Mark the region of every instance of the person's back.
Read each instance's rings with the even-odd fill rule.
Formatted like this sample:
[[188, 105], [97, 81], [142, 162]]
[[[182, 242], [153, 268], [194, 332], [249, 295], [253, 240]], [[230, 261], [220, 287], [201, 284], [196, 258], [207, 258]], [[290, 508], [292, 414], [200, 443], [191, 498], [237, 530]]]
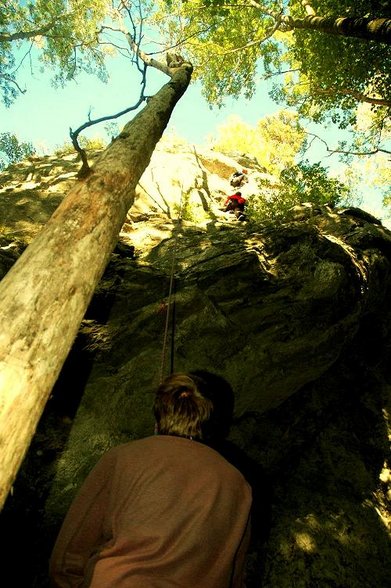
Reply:
[[[51, 568], [53, 586], [60, 587], [87, 586], [93, 588], [166, 588], [225, 588], [242, 586], [244, 561], [249, 539], [249, 516], [251, 504], [251, 490], [241, 473], [213, 449], [201, 442], [181, 435], [164, 433], [119, 446], [106, 453], [88, 477], [67, 515], [52, 555]], [[160, 421], [160, 429], [164, 429], [169, 419]]]
[[244, 169], [241, 171], [237, 171], [232, 174], [230, 180], [230, 185], [234, 187], [240, 187], [248, 181], [247, 172], [248, 171]]

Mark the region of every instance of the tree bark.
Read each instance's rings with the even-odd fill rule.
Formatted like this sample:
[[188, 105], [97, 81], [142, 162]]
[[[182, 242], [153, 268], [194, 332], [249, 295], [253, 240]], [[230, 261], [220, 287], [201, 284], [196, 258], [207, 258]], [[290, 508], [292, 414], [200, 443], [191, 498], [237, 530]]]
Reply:
[[391, 19], [385, 18], [368, 18], [364, 17], [360, 18], [345, 17], [341, 18], [314, 16], [307, 16], [301, 19], [295, 18], [288, 16], [282, 16], [280, 21], [290, 29], [295, 29], [316, 30], [324, 33], [349, 37], [355, 37], [367, 40], [372, 40], [388, 44], [391, 44]]
[[117, 139], [105, 150], [88, 177], [73, 187], [43, 229], [0, 283], [0, 509], [4, 502], [27, 450], [44, 407], [77, 333], [81, 321], [114, 247], [128, 210], [133, 203], [135, 187], [148, 164], [156, 144], [161, 137], [176, 104], [186, 90], [190, 81], [192, 69], [188, 63], [174, 71], [171, 80], [151, 99], [140, 113], [126, 125]]

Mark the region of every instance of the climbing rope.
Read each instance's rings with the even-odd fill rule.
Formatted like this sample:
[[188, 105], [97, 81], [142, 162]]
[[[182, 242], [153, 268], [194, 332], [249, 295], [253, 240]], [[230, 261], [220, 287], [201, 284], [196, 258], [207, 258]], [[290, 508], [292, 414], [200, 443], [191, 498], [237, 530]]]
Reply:
[[[179, 230], [176, 230], [174, 237], [170, 274], [169, 289], [166, 310], [166, 315], [162, 351], [160, 374], [160, 384], [164, 379], [164, 378], [169, 333], [170, 321], [170, 314], [171, 316], [171, 346], [170, 369], [170, 375], [174, 370], [175, 323], [175, 295], [176, 291], [175, 286], [175, 274], [176, 262], [177, 246]], [[182, 190], [181, 192], [178, 217], [177, 219], [178, 229], [182, 221]]]

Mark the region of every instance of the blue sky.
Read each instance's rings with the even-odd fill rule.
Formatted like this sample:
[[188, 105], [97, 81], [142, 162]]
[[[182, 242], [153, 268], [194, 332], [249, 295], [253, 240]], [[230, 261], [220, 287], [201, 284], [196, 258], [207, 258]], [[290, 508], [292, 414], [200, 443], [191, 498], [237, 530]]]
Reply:
[[[24, 64], [21, 78], [27, 90], [25, 94], [19, 96], [15, 103], [8, 109], [0, 104], [0, 132], [7, 132], [15, 133], [19, 140], [32, 142], [39, 152], [52, 153], [54, 149], [69, 140], [69, 127], [75, 129], [86, 121], [90, 112], [93, 119], [120, 111], [136, 102], [138, 98], [140, 86], [140, 75], [122, 59], [114, 59], [111, 66], [109, 82], [105, 84], [92, 75], [83, 74], [75, 81], [69, 82], [65, 88], [54, 88], [50, 82], [50, 72], [40, 70], [36, 65], [31, 73], [28, 62]], [[203, 97], [198, 83], [193, 83], [176, 106], [168, 128], [191, 143], [202, 145], [207, 139], [230, 114], [239, 115], [246, 123], [253, 125], [261, 118], [282, 108], [271, 100], [268, 94], [269, 88], [266, 82], [260, 82], [253, 100], [227, 100], [224, 108], [211, 110]], [[336, 154], [330, 157], [322, 144], [316, 140], [311, 150], [306, 155], [312, 162], [319, 161], [332, 172], [343, 170]], [[384, 218], [380, 194], [369, 185], [362, 184], [361, 191], [363, 199], [362, 207], [376, 215]], [[160, 72], [152, 70], [148, 78], [147, 94], [154, 94], [167, 80], [166, 76]], [[336, 129], [317, 128], [312, 124], [310, 130], [325, 138], [330, 145], [335, 145], [340, 137]], [[90, 138], [97, 135], [104, 136], [104, 123], [88, 130], [85, 134]], [[135, 113], [130, 113], [117, 120], [120, 129]]]
[[[27, 92], [19, 97], [9, 109], [0, 104], [0, 132], [9, 131], [15, 133], [20, 140], [29, 141], [42, 148], [46, 146], [49, 151], [69, 139], [69, 127], [76, 128], [87, 120], [91, 108], [91, 118], [97, 118], [120, 111], [137, 101], [141, 78], [129, 67], [121, 67], [119, 62], [117, 67], [110, 68], [110, 79], [107, 84], [90, 75], [84, 74], [64, 88], [54, 88], [50, 83], [50, 75], [36, 70], [32, 77], [27, 70], [24, 76]], [[269, 97], [267, 90], [261, 88], [252, 101], [239, 101], [229, 100], [224, 108], [211, 110], [202, 96], [199, 83], [192, 83], [185, 95], [178, 103], [169, 124], [169, 128], [175, 128], [176, 132], [191, 143], [202, 144], [210, 133], [231, 114], [237, 114], [251, 125], [264, 116], [280, 109]], [[168, 79], [163, 73], [151, 71], [146, 94], [154, 94]], [[104, 124], [90, 128], [85, 134], [91, 136], [104, 134]], [[121, 128], [134, 114], [130, 113], [116, 120]]]

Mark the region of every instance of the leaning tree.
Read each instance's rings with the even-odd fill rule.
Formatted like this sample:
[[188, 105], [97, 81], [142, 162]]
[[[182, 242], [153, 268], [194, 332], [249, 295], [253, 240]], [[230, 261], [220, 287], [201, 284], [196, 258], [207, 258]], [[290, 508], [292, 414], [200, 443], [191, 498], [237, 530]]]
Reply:
[[186, 90], [191, 79], [192, 67], [190, 63], [160, 62], [143, 53], [133, 34], [126, 32], [126, 39], [136, 54], [144, 79], [149, 66], [156, 68], [169, 76], [170, 80], [153, 97], [144, 96], [144, 82], [139, 102], [146, 101], [144, 108], [124, 127], [122, 131], [101, 155], [93, 167], [85, 166], [82, 176], [71, 189], [43, 229], [3, 279], [0, 284], [0, 445], [2, 467], [0, 475], [0, 506], [4, 503], [35, 430], [41, 414], [75, 337], [80, 324], [94, 291], [117, 241], [119, 232], [134, 198], [134, 190], [168, 122], [176, 104]]

